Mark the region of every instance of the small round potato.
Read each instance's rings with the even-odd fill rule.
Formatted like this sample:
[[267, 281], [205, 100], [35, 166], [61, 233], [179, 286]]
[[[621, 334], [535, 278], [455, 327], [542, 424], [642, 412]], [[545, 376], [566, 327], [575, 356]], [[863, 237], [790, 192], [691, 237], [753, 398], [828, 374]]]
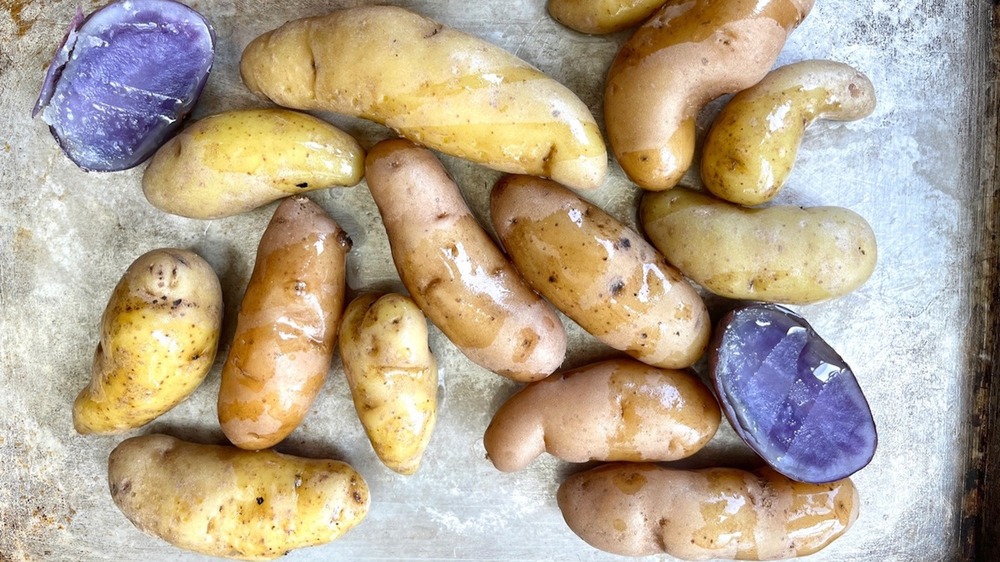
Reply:
[[821, 550], [846, 532], [858, 516], [859, 496], [851, 480], [845, 479], [826, 484], [806, 484], [793, 481], [768, 468], [753, 472], [727, 468], [716, 468], [694, 471], [676, 470], [643, 463], [615, 463], [573, 475], [560, 486], [557, 495], [558, 504], [569, 527], [584, 540], [596, 548], [619, 555], [640, 556], [664, 553], [685, 560], [723, 559], [770, 560], [804, 556]]
[[691, 365], [700, 358], [707, 345], [710, 329], [709, 316], [702, 300], [689, 283], [642, 237], [597, 207], [552, 181], [526, 176], [507, 176], [498, 181], [491, 194], [491, 212], [495, 230], [515, 265], [529, 284], [560, 310], [601, 341], [648, 364], [664, 368], [683, 368]]
[[606, 34], [622, 30], [639, 24], [646, 20], [664, 4], [666, 0], [549, 0], [547, 6], [549, 14], [558, 22], [579, 32], [591, 34]]
[[701, 177], [707, 189], [720, 198], [743, 205], [759, 205], [772, 199], [783, 187], [793, 166], [805, 129], [817, 119], [847, 121], [860, 119], [872, 113], [876, 103], [874, 88], [869, 79], [859, 71], [846, 64], [822, 60], [808, 60], [784, 66], [770, 73], [759, 83], [733, 97], [722, 110], [706, 136], [701, 163]]
[[790, 304], [808, 304], [844, 295], [861, 286], [872, 274], [878, 258], [875, 237], [869, 223], [851, 210], [835, 207], [802, 208], [797, 206], [779, 206], [757, 209], [747, 209], [686, 188], [675, 188], [669, 192], [645, 194], [640, 205], [640, 219], [647, 236], [669, 261], [687, 276], [713, 293], [727, 298]]
[[597, 363], [555, 375], [529, 385], [505, 402], [497, 412], [485, 433], [484, 442], [488, 457], [498, 469], [509, 472], [523, 469], [543, 451], [570, 462], [607, 461], [673, 461], [690, 456], [702, 448], [715, 434], [721, 421], [721, 410], [709, 389], [690, 373], [656, 368], [630, 359], [618, 359]]
[[423, 313], [411, 298], [397, 294], [382, 295], [371, 293], [356, 298], [346, 309], [339, 339], [339, 346], [345, 372], [359, 417], [378, 457], [391, 469], [402, 474], [413, 474], [418, 470], [422, 456], [430, 440], [437, 416], [438, 371], [436, 361], [428, 346], [428, 329]]
[[192, 218], [211, 219], [243, 213], [289, 195], [338, 186], [353, 186], [361, 181], [363, 174], [364, 151], [354, 138], [330, 124], [309, 115], [284, 109], [259, 109], [226, 112], [202, 119], [181, 132], [157, 151], [144, 173], [142, 181], [143, 191], [148, 201], [165, 212]]
[[269, 560], [283, 556], [293, 549], [327, 543], [339, 537], [360, 523], [367, 515], [370, 499], [366, 481], [352, 467], [340, 461], [302, 458], [277, 453], [271, 450], [252, 452], [228, 446], [192, 444], [164, 435], [153, 434], [126, 439], [113, 450], [108, 461], [108, 481], [113, 502], [135, 526], [178, 547], [207, 555], [248, 560]]
[[223, 311], [223, 296], [218, 278], [210, 265], [193, 252], [175, 249], [157, 249], [142, 255], [131, 264], [115, 288], [102, 316], [100, 340], [93, 359], [91, 382], [80, 392], [73, 406], [73, 424], [79, 433], [116, 433], [144, 425], [177, 405], [200, 385], [212, 367], [220, 334]]

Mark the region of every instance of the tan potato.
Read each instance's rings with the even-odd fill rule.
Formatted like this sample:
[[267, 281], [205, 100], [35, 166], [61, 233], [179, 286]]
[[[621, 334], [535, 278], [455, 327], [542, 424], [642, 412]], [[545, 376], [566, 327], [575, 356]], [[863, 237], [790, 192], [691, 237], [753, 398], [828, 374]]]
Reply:
[[414, 300], [433, 323], [472, 361], [490, 370], [520, 382], [538, 380], [553, 372], [562, 363], [566, 350], [566, 334], [557, 313], [529, 287], [469, 211], [458, 188], [433, 153], [406, 140], [383, 141], [370, 150], [366, 162], [367, 181], [388, 233], [392, 256], [401, 279]]
[[806, 17], [813, 5], [813, 0], [731, 0], [722, 2], [713, 0], [671, 0], [624, 44], [611, 66], [605, 88], [605, 121], [610, 145], [624, 171], [638, 185], [647, 190], [666, 190], [677, 184], [691, 164], [695, 146], [695, 122], [698, 113], [705, 104], [717, 97], [745, 89], [762, 79], [771, 68], [791, 31]]
[[795, 161], [805, 129], [817, 119], [847, 121], [860, 119], [872, 113], [876, 103], [874, 87], [865, 75], [848, 65], [832, 61], [810, 60], [788, 65], [771, 72], [759, 83], [733, 97], [724, 107], [714, 122], [705, 140], [701, 165], [701, 176], [708, 190], [718, 197], [741, 205], [759, 205], [772, 199], [783, 187]]
[[526, 176], [508, 176], [498, 181], [491, 194], [491, 213], [495, 229], [512, 260], [527, 282], [560, 310], [601, 341], [648, 364], [664, 368], [688, 367], [700, 358], [708, 342], [710, 322], [704, 303], [687, 281], [642, 237], [603, 211], [554, 182]]
[[320, 207], [304, 196], [294, 196], [279, 204], [259, 243], [255, 265], [242, 302], [232, 345], [222, 372], [218, 403], [218, 417], [223, 430], [232, 443], [244, 449], [263, 449], [278, 443], [299, 425], [321, 389], [330, 367], [344, 303], [346, 254], [351, 248], [351, 239]]
[[677, 188], [669, 192], [645, 194], [640, 205], [640, 219], [647, 236], [669, 261], [687, 276], [711, 292], [728, 298], [791, 304], [808, 304], [844, 295], [858, 288], [871, 276], [877, 261], [877, 248], [874, 234], [869, 224], [860, 216], [850, 210], [836, 207], [820, 207], [776, 206], [758, 209], [747, 209], [689, 189]]
[[365, 480], [352, 467], [340, 461], [302, 458], [277, 453], [271, 450], [252, 452], [227, 446], [192, 444], [164, 435], [145, 435], [125, 440], [112, 451], [108, 461], [108, 482], [114, 503], [135, 526], [178, 547], [207, 555], [248, 560], [268, 560], [280, 557], [294, 549], [327, 543], [341, 536], [363, 520], [369, 509], [369, 491]]
[[165, 212], [192, 218], [212, 219], [243, 213], [286, 196], [338, 186], [353, 186], [361, 181], [363, 174], [364, 151], [354, 138], [330, 124], [309, 115], [283, 109], [256, 109], [227, 112], [204, 118], [184, 130], [161, 147], [154, 155], [144, 173], [142, 181], [143, 192], [150, 203]]
[[543, 451], [569, 462], [606, 461], [670, 461], [687, 457], [701, 449], [716, 433], [721, 419], [721, 409], [710, 391], [692, 374], [681, 371], [660, 369], [629, 359], [605, 361], [551, 376], [527, 386], [504, 403], [494, 416], [484, 436], [484, 444], [489, 458], [498, 469], [509, 472], [523, 469]]
[[579, 32], [591, 34], [605, 34], [619, 31], [640, 24], [651, 16], [664, 4], [665, 0], [549, 0], [547, 6], [549, 14], [560, 23]]
[[323, 16], [295, 20], [261, 36], [248, 45], [241, 59], [241, 74], [248, 89], [285, 107], [330, 111], [373, 120], [422, 145], [502, 171], [548, 176], [580, 190], [602, 186], [607, 170], [607, 153], [601, 133], [589, 109], [573, 92], [519, 58], [487, 42], [398, 7], [388, 6], [366, 6], [338, 10]]
[[199, 386], [212, 367], [220, 334], [223, 312], [223, 296], [218, 278], [210, 265], [193, 252], [176, 249], [157, 249], [142, 255], [132, 263], [116, 286], [102, 315], [100, 340], [93, 359], [91, 381], [78, 395], [73, 406], [73, 425], [80, 434], [115, 433], [142, 426], [176, 406]]
[[724, 468], [689, 471], [670, 469], [642, 463], [615, 463], [573, 475], [560, 486], [557, 499], [564, 518], [574, 532], [595, 548], [620, 555], [640, 556], [663, 553], [685, 560], [723, 559], [770, 560], [804, 556], [821, 550], [843, 534], [858, 517], [859, 496], [850, 478], [827, 484], [807, 484], [795, 482], [768, 468], [753, 472]]
[[413, 474], [418, 470], [422, 456], [430, 440], [437, 417], [438, 372], [435, 358], [429, 349], [427, 324], [422, 312], [411, 298], [397, 294], [383, 295], [370, 293], [356, 298], [346, 309], [339, 339], [339, 346], [345, 372], [359, 417], [378, 457], [391, 469], [402, 474]]

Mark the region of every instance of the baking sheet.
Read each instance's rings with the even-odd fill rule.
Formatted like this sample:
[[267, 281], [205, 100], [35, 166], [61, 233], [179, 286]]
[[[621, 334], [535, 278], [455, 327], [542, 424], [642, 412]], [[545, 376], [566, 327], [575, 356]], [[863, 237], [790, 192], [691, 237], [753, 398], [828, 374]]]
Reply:
[[[895, 3], [884, 0], [821, 0], [783, 50], [779, 65], [807, 58], [828, 58], [853, 64], [871, 77], [880, 98], [875, 114], [858, 123], [819, 123], [808, 130], [793, 176], [778, 203], [847, 206], [869, 219], [879, 241], [879, 265], [870, 281], [851, 296], [799, 309], [853, 367], [869, 399], [879, 430], [880, 446], [872, 463], [854, 477], [862, 499], [860, 519], [845, 536], [811, 560], [951, 560], [968, 556], [975, 537], [962, 510], [965, 490], [980, 490], [970, 479], [970, 445], [986, 446], [970, 424], [971, 353], [985, 323], [972, 317], [982, 238], [979, 162], [991, 4], [983, 1]], [[43, 123], [29, 117], [45, 68], [75, 10], [76, 2], [3, 0], [0, 11], [0, 432], [0, 560], [203, 560], [136, 530], [113, 505], [106, 484], [106, 456], [123, 437], [82, 437], [73, 432], [70, 413], [73, 398], [88, 379], [99, 318], [113, 285], [135, 257], [154, 247], [186, 247], [203, 255], [221, 276], [227, 302], [226, 339], [252, 265], [256, 244], [275, 205], [223, 220], [199, 221], [166, 215], [147, 204], [139, 190], [142, 168], [111, 174], [85, 174], [62, 155]], [[364, 523], [333, 544], [293, 552], [287, 560], [618, 560], [589, 547], [565, 527], [553, 497], [561, 479], [580, 468], [543, 456], [522, 473], [501, 474], [486, 460], [481, 438], [492, 414], [517, 385], [472, 365], [435, 329], [430, 343], [439, 357], [444, 384], [439, 423], [419, 474], [405, 478], [379, 464], [357, 420], [339, 363], [305, 422], [277, 449], [291, 453], [339, 458], [354, 464], [371, 486], [372, 509]], [[600, 120], [604, 72], [628, 33], [592, 38], [563, 29], [546, 15], [543, 1], [394, 1], [515, 52], [575, 91]], [[241, 86], [237, 66], [242, 48], [257, 35], [292, 19], [365, 2], [220, 0], [193, 3], [215, 25], [218, 35], [217, 64], [193, 117], [264, 105]], [[356, 244], [349, 261], [349, 286], [355, 290], [399, 287], [375, 205], [364, 186], [309, 194], [349, 231]], [[140, 432], [159, 431], [202, 442], [222, 442], [214, 411], [225, 342], [211, 375], [190, 399]], [[478, 216], [486, 222], [488, 191], [499, 174], [452, 158], [443, 158]], [[605, 186], [587, 197], [633, 225], [638, 192], [614, 164]], [[725, 424], [713, 443], [685, 465], [746, 465], [754, 460]], [[611, 354], [569, 320], [569, 367]], [[362, 121], [320, 114], [355, 135], [367, 148], [390, 133]], [[82, 2], [88, 12], [101, 2]]]

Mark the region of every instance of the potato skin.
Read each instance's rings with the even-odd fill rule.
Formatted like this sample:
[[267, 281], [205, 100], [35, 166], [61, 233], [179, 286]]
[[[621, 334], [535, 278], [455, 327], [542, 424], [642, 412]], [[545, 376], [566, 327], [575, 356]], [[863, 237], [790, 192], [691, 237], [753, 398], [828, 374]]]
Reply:
[[768, 468], [752, 472], [728, 468], [713, 468], [695, 471], [670, 469], [644, 463], [614, 463], [573, 475], [560, 486], [557, 495], [558, 504], [569, 527], [584, 540], [596, 548], [615, 554], [637, 556], [665, 553], [686, 560], [714, 559], [769, 560], [805, 556], [826, 547], [848, 529], [858, 517], [859, 497], [850, 478], [826, 484], [807, 484], [795, 482]]
[[836, 207], [803, 208], [795, 206], [776, 206], [758, 209], [747, 209], [683, 187], [663, 193], [646, 193], [640, 205], [640, 220], [648, 237], [667, 259], [687, 276], [711, 292], [728, 298], [791, 304], [807, 304], [845, 295], [862, 285], [872, 274], [878, 258], [874, 232], [864, 219], [850, 210]]
[[223, 430], [233, 444], [246, 449], [263, 449], [278, 443], [300, 424], [324, 383], [331, 364], [334, 346], [344, 304], [346, 254], [351, 248], [350, 238], [320, 207], [304, 196], [294, 196], [279, 204], [259, 243], [255, 266], [244, 295], [232, 345], [222, 372], [218, 403], [219, 420]]
[[603, 211], [554, 182], [526, 176], [507, 176], [498, 181], [491, 194], [491, 214], [496, 231], [512, 260], [527, 282], [560, 310], [601, 341], [645, 363], [664, 368], [683, 368], [691, 365], [701, 356], [708, 342], [710, 322], [704, 303], [687, 281], [647, 242], [636, 233]]
[[128, 268], [112, 293], [101, 319], [101, 336], [93, 360], [91, 381], [78, 395], [73, 406], [73, 425], [80, 434], [123, 432], [144, 425], [177, 405], [199, 386], [212, 367], [217, 349], [223, 314], [223, 297], [218, 277], [208, 263], [193, 252], [176, 249], [157, 249], [140, 256]]
[[424, 146], [505, 172], [545, 175], [581, 190], [602, 186], [607, 170], [607, 153], [600, 130], [586, 105], [571, 91], [522, 60], [496, 46], [406, 10], [391, 6], [365, 6], [338, 10], [327, 15], [292, 21], [255, 39], [246, 47], [241, 60], [241, 76], [250, 90], [284, 107], [330, 111], [373, 120]]
[[339, 337], [339, 346], [345, 373], [359, 417], [378, 457], [389, 468], [401, 474], [413, 474], [418, 470], [422, 456], [430, 440], [437, 417], [438, 372], [436, 359], [429, 348], [427, 323], [422, 312], [413, 300], [403, 295], [367, 293], [358, 297], [347, 307]]
[[770, 73], [759, 83], [733, 97], [723, 108], [706, 136], [701, 163], [701, 176], [707, 189], [719, 198], [743, 205], [759, 205], [772, 199], [783, 187], [794, 163], [805, 129], [817, 119], [846, 121], [860, 119], [872, 113], [876, 103], [874, 87], [865, 75], [848, 65], [834, 61], [808, 60], [787, 65]]
[[607, 461], [673, 461], [690, 456], [702, 448], [715, 434], [721, 419], [720, 407], [707, 387], [691, 374], [683, 371], [660, 369], [629, 359], [614, 359], [556, 374], [527, 386], [505, 402], [494, 416], [484, 436], [484, 444], [489, 458], [498, 469], [509, 472], [523, 469], [544, 450], [568, 462]]
[[549, 0], [547, 6], [549, 14], [558, 22], [579, 32], [590, 34], [605, 34], [619, 31], [640, 24], [652, 15], [664, 4], [664, 0]]
[[271, 450], [252, 452], [228, 446], [187, 443], [169, 436], [152, 434], [126, 439], [112, 451], [108, 463], [108, 482], [114, 503], [135, 526], [178, 547], [208, 555], [247, 560], [269, 560], [282, 556], [292, 549], [327, 543], [339, 537], [361, 522], [368, 513], [370, 498], [366, 482], [352, 467], [340, 461], [302, 458], [277, 453]]
[[630, 179], [646, 190], [666, 190], [676, 185], [692, 162], [695, 145], [695, 119], [702, 106], [718, 96], [743, 90], [761, 80], [773, 65], [789, 34], [806, 16], [812, 8], [813, 0], [696, 0], [690, 1], [670, 0], [622, 46], [609, 71], [605, 91], [605, 120], [609, 142], [618, 161]]
[[538, 380], [553, 372], [563, 361], [566, 350], [566, 334], [557, 313], [529, 287], [469, 211], [458, 188], [433, 153], [406, 140], [398, 139], [381, 142], [371, 149], [366, 160], [367, 181], [387, 231], [394, 263], [402, 281], [412, 297], [431, 321], [474, 363], [519, 382]]
[[188, 127], [158, 150], [145, 170], [142, 181], [143, 191], [148, 201], [165, 212], [196, 219], [212, 219], [243, 213], [286, 196], [337, 186], [353, 186], [361, 181], [363, 174], [364, 150], [353, 137], [330, 124], [309, 115], [283, 109], [256, 109], [225, 112], [207, 117]]

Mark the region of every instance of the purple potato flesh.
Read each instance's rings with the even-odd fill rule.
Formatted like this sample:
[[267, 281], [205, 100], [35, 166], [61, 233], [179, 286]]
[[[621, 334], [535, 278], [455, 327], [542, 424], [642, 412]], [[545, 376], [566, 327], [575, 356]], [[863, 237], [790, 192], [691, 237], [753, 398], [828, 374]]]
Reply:
[[803, 318], [779, 305], [755, 304], [732, 311], [720, 322], [710, 350], [709, 365], [716, 391], [724, 412], [740, 437], [773, 468], [791, 479], [808, 483], [827, 483], [849, 476], [869, 463], [877, 447], [877, 434], [870, 408], [850, 367], [812, 328]]
[[40, 113], [67, 156], [81, 168], [93, 171], [117, 171], [134, 167], [149, 158], [178, 128], [182, 120], [192, 109], [204, 86], [213, 63], [215, 37], [212, 27], [199, 13], [183, 4], [169, 0], [129, 0], [112, 3], [83, 19], [78, 14], [50, 66], [33, 114]]

